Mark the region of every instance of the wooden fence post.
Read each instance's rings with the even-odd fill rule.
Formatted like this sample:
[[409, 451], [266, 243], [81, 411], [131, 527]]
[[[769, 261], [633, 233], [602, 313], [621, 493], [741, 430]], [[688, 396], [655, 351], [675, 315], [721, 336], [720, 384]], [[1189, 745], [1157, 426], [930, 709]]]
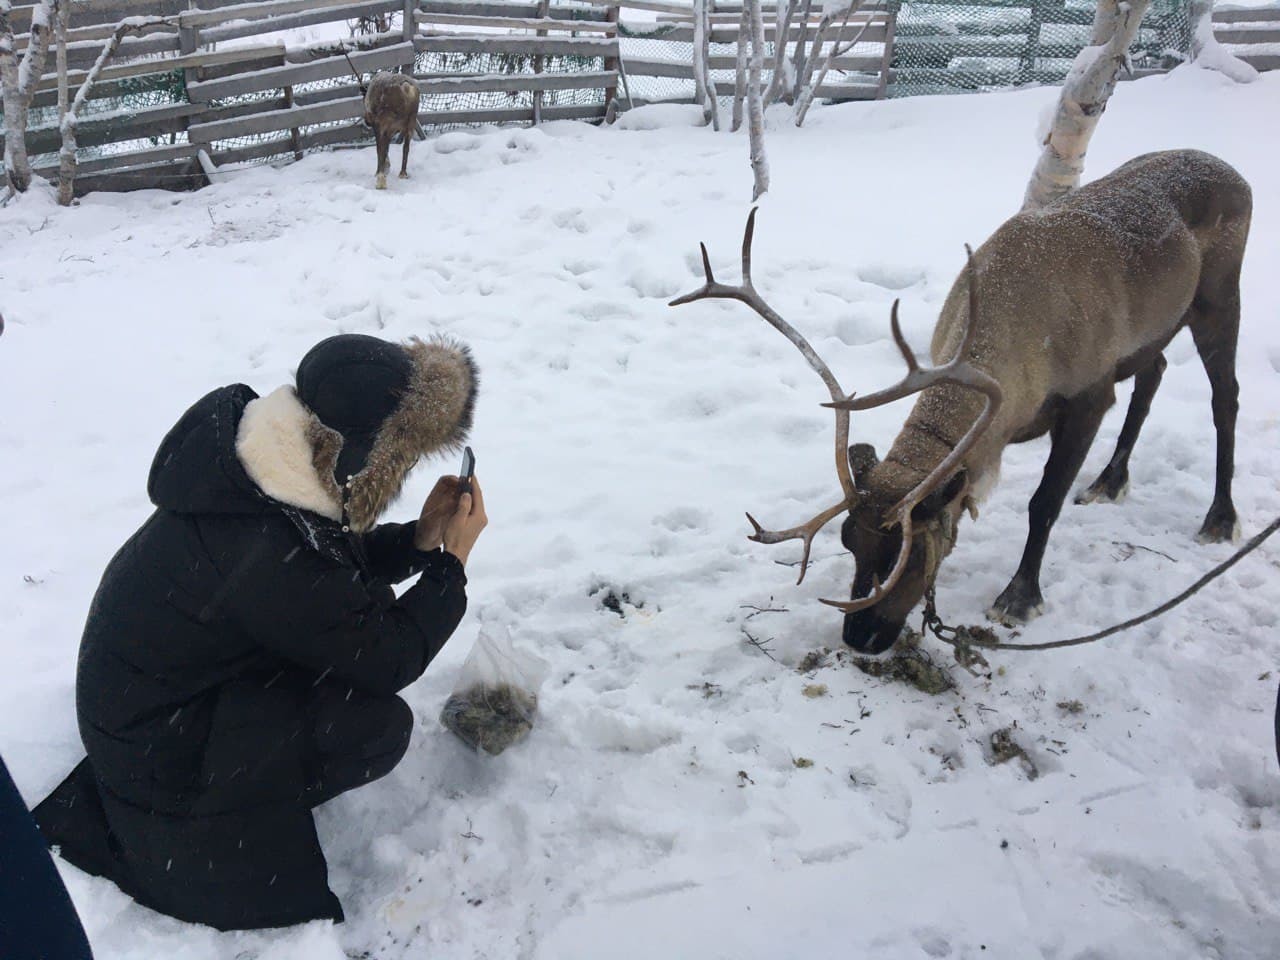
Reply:
[[[604, 59], [604, 67], [605, 71], [619, 72], [621, 68], [620, 59], [620, 30], [614, 32], [614, 38], [619, 48], [619, 56]], [[613, 85], [604, 88], [604, 98], [606, 110], [606, 116], [609, 116], [612, 105], [617, 95], [617, 87], [615, 82]], [[620, 5], [614, 4], [607, 9], [606, 21], [618, 25], [620, 18]]]
[[[539, 126], [541, 122], [543, 99], [543, 91], [539, 89], [534, 91], [532, 95], [532, 126]], [[544, 67], [544, 61], [541, 54], [536, 54], [533, 59], [533, 73], [542, 74]], [[549, 0], [539, 0], [538, 15], [539, 19], [548, 17], [550, 3]], [[548, 32], [544, 29], [538, 29], [535, 34], [539, 37], [546, 37]]]
[[[192, 54], [199, 48], [199, 28], [185, 25], [181, 13], [178, 17], [179, 53], [184, 56]], [[200, 72], [198, 68], [187, 68], [183, 70], [184, 80], [184, 86], [200, 80]], [[207, 151], [211, 144], [192, 139], [188, 134], [188, 142], [199, 151]], [[188, 0], [187, 8], [191, 11], [200, 11], [196, 0]], [[207, 170], [205, 170], [206, 179], [212, 182]], [[204, 170], [203, 163], [199, 167]]]

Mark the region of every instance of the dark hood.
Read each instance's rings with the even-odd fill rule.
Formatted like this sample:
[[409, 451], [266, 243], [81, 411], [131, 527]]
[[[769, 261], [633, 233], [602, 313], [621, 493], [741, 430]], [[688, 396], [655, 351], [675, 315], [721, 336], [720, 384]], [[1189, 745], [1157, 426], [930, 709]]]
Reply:
[[268, 512], [274, 507], [247, 475], [236, 453], [237, 432], [245, 406], [259, 395], [245, 384], [234, 384], [213, 391], [195, 403], [180, 419], [163, 440], [154, 459], [148, 481], [148, 495], [157, 507], [181, 513], [254, 514]]

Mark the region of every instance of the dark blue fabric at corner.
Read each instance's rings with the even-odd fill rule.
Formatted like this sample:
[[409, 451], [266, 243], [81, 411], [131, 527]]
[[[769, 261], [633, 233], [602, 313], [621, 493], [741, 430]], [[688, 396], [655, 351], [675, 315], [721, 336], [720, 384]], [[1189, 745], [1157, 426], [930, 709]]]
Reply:
[[0, 757], [0, 956], [7, 960], [92, 960], [92, 954], [77, 914], [36, 825]]

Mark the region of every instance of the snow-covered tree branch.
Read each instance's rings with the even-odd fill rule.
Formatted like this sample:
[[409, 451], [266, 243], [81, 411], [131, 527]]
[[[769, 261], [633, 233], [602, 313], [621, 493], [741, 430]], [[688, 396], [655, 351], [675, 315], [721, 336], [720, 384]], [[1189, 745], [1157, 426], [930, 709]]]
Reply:
[[76, 134], [79, 113], [87, 100], [94, 85], [99, 79], [105, 66], [116, 53], [124, 37], [131, 33], [143, 31], [153, 26], [171, 24], [172, 20], [164, 17], [138, 16], [124, 19], [116, 27], [80, 86], [70, 107], [60, 119], [62, 142], [59, 154], [59, 204], [70, 205], [73, 194], [77, 163], [76, 154], [77, 149]]
[[1252, 82], [1260, 77], [1258, 71], [1251, 65], [1233, 55], [1216, 40], [1213, 28], [1213, 0], [1191, 0], [1190, 13], [1192, 24], [1191, 51], [1191, 61], [1201, 68], [1215, 70], [1240, 83]]
[[1037, 164], [1026, 192], [1023, 210], [1040, 208], [1076, 188], [1083, 170], [1084, 158], [1091, 137], [1128, 59], [1128, 52], [1150, 0], [1100, 0], [1095, 16], [1090, 44], [1077, 56], [1065, 81]]

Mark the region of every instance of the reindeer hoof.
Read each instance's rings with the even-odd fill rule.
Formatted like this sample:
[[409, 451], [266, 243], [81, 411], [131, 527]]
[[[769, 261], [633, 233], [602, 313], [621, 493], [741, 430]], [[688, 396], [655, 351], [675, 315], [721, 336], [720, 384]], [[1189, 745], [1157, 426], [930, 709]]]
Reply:
[[387, 186], [385, 174], [377, 174], [375, 181], [375, 189], [381, 190], [385, 190]]
[[1203, 544], [1230, 542], [1237, 542], [1241, 536], [1241, 528], [1237, 517], [1233, 509], [1219, 511], [1211, 508], [1201, 528], [1196, 537], [1197, 542]]
[[399, 174], [399, 179], [406, 180], [410, 178], [410, 176], [407, 172], [403, 171]]
[[1044, 603], [1038, 587], [1025, 585], [1015, 580], [1002, 592], [987, 612], [987, 618], [1008, 627], [1022, 625], [1044, 613]]
[[1127, 475], [1122, 478], [1116, 478], [1110, 477], [1104, 472], [1095, 482], [1076, 496], [1075, 504], [1085, 504], [1099, 502], [1120, 503], [1126, 498], [1130, 487], [1129, 479]]

